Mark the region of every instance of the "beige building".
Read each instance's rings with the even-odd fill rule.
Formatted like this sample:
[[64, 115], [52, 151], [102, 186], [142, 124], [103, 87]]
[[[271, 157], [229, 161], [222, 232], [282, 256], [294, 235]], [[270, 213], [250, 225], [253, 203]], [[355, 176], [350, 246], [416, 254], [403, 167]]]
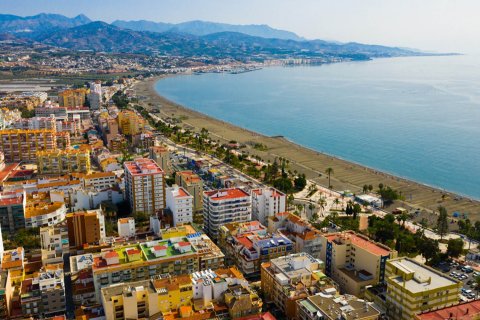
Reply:
[[356, 233], [352, 231], [322, 235], [322, 251], [321, 258], [325, 263], [325, 273], [338, 283], [342, 292], [354, 295], [360, 297], [364, 296], [366, 287], [380, 283], [385, 282], [385, 271], [387, 260], [397, 256], [397, 252], [384, 245], [375, 242], [365, 236]]
[[125, 171], [125, 184], [126, 198], [129, 202], [133, 213], [142, 212], [151, 215], [166, 207], [165, 192], [165, 172], [151, 159], [140, 158], [133, 161], [124, 163]]
[[172, 174], [172, 170], [170, 160], [170, 153], [167, 147], [163, 146], [152, 146], [149, 150], [149, 157], [155, 161], [165, 172], [168, 175]]
[[192, 171], [181, 171], [176, 173], [175, 179], [175, 183], [179, 186], [185, 188], [189, 194], [193, 196], [193, 211], [194, 215], [200, 215], [203, 211], [203, 182], [201, 178], [196, 174]]
[[387, 314], [391, 319], [401, 320], [414, 319], [416, 314], [450, 306], [458, 303], [460, 289], [462, 288], [462, 282], [454, 279], [436, 270], [409, 258], [403, 257], [387, 261], [386, 272], [387, 292], [386, 296]]
[[71, 149], [69, 150], [64, 150], [42, 151], [37, 152], [37, 160], [38, 172], [41, 174], [63, 174], [75, 172], [88, 173], [91, 171], [90, 154], [88, 150], [83, 151], [81, 150]]

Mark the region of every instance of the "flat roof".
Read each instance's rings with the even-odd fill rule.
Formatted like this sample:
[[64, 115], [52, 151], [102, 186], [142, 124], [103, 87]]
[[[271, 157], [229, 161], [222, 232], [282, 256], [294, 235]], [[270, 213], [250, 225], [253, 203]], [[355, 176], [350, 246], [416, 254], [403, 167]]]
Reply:
[[402, 276], [396, 276], [390, 277], [390, 280], [413, 293], [423, 292], [429, 290], [437, 289], [457, 284], [460, 282], [435, 270], [408, 258], [397, 258], [399, 259], [394, 259], [387, 262], [406, 273], [414, 272], [414, 277], [410, 280], [406, 280], [406, 282]]
[[309, 310], [315, 309], [315, 311], [319, 310], [328, 317], [326, 319], [337, 319], [339, 314], [343, 314], [345, 320], [362, 319], [371, 319], [376, 316], [380, 316], [380, 312], [364, 301], [352, 296], [328, 297], [320, 295], [315, 295], [309, 297], [301, 302], [300, 302], [303, 306], [310, 304], [307, 308]]
[[359, 235], [352, 231], [348, 231], [344, 232], [336, 233], [325, 235], [329, 242], [333, 242], [337, 239], [341, 239], [350, 240], [352, 244], [354, 244], [359, 247], [373, 254], [381, 256], [388, 256], [392, 251], [376, 243], [372, 240], [360, 235]]
[[210, 191], [205, 191], [204, 194], [213, 200], [218, 201], [232, 199], [241, 198], [250, 196], [248, 193], [243, 190], [239, 188], [231, 188], [229, 189], [222, 189]]
[[153, 174], [163, 174], [164, 172], [158, 165], [155, 161], [151, 159], [141, 158], [142, 159], [137, 159], [133, 161], [127, 162], [124, 163], [125, 168], [133, 175], [131, 176], [137, 176]]

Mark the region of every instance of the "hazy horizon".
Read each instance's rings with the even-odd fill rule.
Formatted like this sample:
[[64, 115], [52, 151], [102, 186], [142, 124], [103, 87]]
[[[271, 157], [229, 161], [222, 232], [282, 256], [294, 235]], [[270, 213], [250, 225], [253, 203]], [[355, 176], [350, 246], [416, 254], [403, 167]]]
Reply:
[[220, 0], [164, 0], [160, 1], [140, 0], [105, 0], [93, 3], [87, 0], [19, 0], [0, 3], [0, 13], [27, 16], [43, 13], [57, 13], [72, 17], [83, 13], [91, 19], [109, 22], [116, 20], [148, 20], [158, 22], [176, 23], [194, 20], [200, 20], [233, 24], [266, 24], [274, 28], [290, 31], [308, 39], [319, 39], [413, 48], [425, 51], [471, 53], [480, 53], [480, 19], [476, 16], [480, 9], [480, 1], [472, 0], [391, 0], [340, 0], [335, 2], [323, 0], [301, 0], [294, 3], [289, 0], [246, 0], [239, 2]]

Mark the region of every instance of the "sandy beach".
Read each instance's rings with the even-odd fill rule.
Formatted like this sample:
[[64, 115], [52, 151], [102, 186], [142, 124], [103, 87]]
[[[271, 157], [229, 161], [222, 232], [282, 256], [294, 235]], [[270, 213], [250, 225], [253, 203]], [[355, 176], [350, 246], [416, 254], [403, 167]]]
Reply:
[[[396, 202], [387, 209], [391, 210], [400, 206], [410, 208], [418, 208], [430, 210], [434, 210], [441, 205], [447, 208], [450, 214], [454, 212], [468, 213], [468, 217], [472, 220], [478, 220], [480, 216], [480, 202], [469, 198], [401, 178], [329, 155], [323, 154], [291, 142], [281, 137], [268, 137], [239, 127], [186, 108], [162, 97], [155, 91], [154, 84], [162, 77], [155, 77], [140, 82], [135, 85], [136, 94], [143, 98], [140, 103], [147, 108], [159, 108], [163, 116], [174, 117], [182, 117], [182, 124], [199, 131], [202, 127], [208, 129], [212, 138], [222, 142], [233, 140], [246, 144], [248, 153], [258, 155], [264, 159], [273, 161], [275, 157], [282, 157], [290, 160], [289, 169], [305, 173], [308, 178], [326, 186], [329, 178], [324, 174], [326, 168], [330, 167], [334, 169], [332, 177], [332, 185], [335, 190], [349, 190], [355, 193], [361, 193], [363, 184], [372, 184], [376, 190], [379, 182], [401, 191], [406, 200]], [[255, 143], [262, 143], [268, 147], [268, 151], [259, 151], [249, 146]], [[447, 194], [443, 201], [442, 194]]]

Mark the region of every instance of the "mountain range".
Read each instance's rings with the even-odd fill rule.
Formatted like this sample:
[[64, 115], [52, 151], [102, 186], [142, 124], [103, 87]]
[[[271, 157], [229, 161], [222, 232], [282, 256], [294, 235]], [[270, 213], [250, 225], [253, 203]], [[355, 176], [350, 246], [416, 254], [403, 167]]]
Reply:
[[266, 25], [234, 25], [200, 21], [193, 21], [176, 24], [162, 23], [147, 21], [115, 21], [111, 24], [99, 21], [91, 21], [88, 17], [81, 15], [71, 18], [55, 14], [40, 14], [34, 16], [22, 17], [11, 15], [0, 15], [0, 39], [21, 39], [76, 50], [88, 50], [106, 52], [155, 54], [185, 56], [207, 56], [221, 58], [227, 57], [236, 59], [273, 57], [280, 58], [291, 57], [346, 58], [354, 60], [364, 60], [379, 57], [422, 55], [417, 51], [400, 48], [354, 43], [342, 43], [319, 40], [306, 40], [291, 32], [272, 28]]

